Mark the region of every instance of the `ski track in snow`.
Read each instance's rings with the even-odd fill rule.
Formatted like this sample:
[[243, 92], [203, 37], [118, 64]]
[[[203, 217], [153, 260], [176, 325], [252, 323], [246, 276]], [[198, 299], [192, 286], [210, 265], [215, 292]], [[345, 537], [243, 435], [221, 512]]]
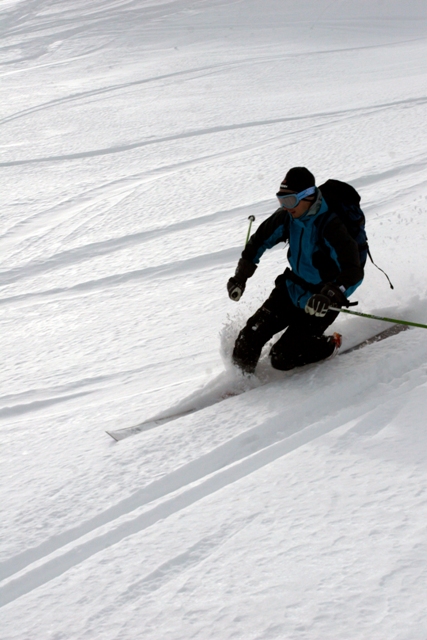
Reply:
[[[120, 145], [68, 154], [31, 158], [6, 162], [0, 162], [0, 167], [9, 167], [42, 163], [69, 161], [127, 152], [149, 146], [178, 141], [184, 139], [210, 135], [243, 129], [257, 128], [302, 120], [311, 120], [319, 118], [360, 118], [365, 115], [369, 115], [398, 107], [407, 108], [408, 105], [418, 106], [427, 104], [427, 97], [413, 99], [407, 100], [365, 108], [352, 109], [339, 112], [311, 114], [307, 116], [297, 116], [290, 118], [281, 118], [251, 122], [247, 122], [218, 126], [208, 129], [203, 129], [167, 136]], [[307, 129], [297, 131], [298, 136], [307, 131], [313, 134], [313, 130], [322, 126], [330, 126], [335, 119], [324, 124], [310, 124]]]
[[[408, 364], [399, 362], [401, 354], [395, 359], [387, 353], [375, 363], [364, 380], [358, 381], [358, 388], [348, 393], [348, 380], [333, 384], [337, 372], [330, 369], [323, 380], [314, 383], [310, 393], [316, 410], [310, 415], [306, 407], [297, 410], [298, 403], [255, 428], [248, 430], [205, 455], [148, 486], [104, 512], [79, 526], [45, 542], [36, 548], [14, 557], [0, 565], [0, 579], [4, 580], [37, 562], [37, 567], [29, 569], [0, 588], [1, 602], [6, 604], [51, 580], [97, 553], [158, 522], [256, 471], [266, 465], [342, 425], [358, 418], [360, 434], [374, 423], [378, 431], [389, 422], [404, 395], [417, 388], [427, 385], [427, 342], [422, 339], [417, 341], [411, 337], [410, 344], [420, 342], [417, 354], [411, 361], [411, 371], [407, 371]], [[326, 415], [312, 423], [318, 410], [317, 403], [331, 385], [335, 386], [333, 396], [339, 399], [335, 405], [328, 401]], [[377, 395], [369, 392], [374, 381], [379, 381], [392, 384], [379, 405]], [[121, 517], [160, 500], [159, 504], [129, 520], [115, 524]], [[360, 419], [360, 405], [349, 405], [355, 393], [359, 396], [366, 395], [370, 400], [364, 400], [362, 421]], [[389, 351], [383, 344], [369, 347]], [[75, 541], [86, 536], [90, 538], [73, 545]], [[387, 359], [389, 375], [383, 373]], [[360, 359], [360, 354], [354, 354], [355, 359]], [[376, 413], [380, 418], [374, 420]]]

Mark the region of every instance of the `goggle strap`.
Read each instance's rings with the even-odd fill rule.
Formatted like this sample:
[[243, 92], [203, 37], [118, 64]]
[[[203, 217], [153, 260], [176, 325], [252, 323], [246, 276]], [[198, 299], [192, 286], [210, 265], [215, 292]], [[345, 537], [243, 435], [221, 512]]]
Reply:
[[297, 194], [298, 200], [301, 200], [308, 196], [313, 195], [315, 192], [316, 187], [314, 186], [312, 186]]

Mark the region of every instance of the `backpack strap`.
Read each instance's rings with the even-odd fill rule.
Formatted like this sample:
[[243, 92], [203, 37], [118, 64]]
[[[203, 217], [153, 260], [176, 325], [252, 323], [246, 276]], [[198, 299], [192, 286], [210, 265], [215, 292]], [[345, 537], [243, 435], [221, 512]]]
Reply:
[[384, 274], [388, 281], [391, 289], [394, 290], [394, 287], [387, 273], [375, 263], [372, 257], [369, 247], [367, 247], [367, 252], [370, 259], [373, 265], [380, 271]]
[[324, 244], [324, 231], [328, 223], [334, 218], [339, 218], [338, 214], [331, 209], [330, 209], [328, 204], [328, 210], [323, 214], [316, 220], [319, 238]]
[[283, 275], [286, 279], [291, 281], [296, 284], [313, 294], [319, 293], [322, 287], [324, 286], [323, 283], [317, 284], [310, 283], [300, 277], [296, 274], [288, 267], [284, 271]]

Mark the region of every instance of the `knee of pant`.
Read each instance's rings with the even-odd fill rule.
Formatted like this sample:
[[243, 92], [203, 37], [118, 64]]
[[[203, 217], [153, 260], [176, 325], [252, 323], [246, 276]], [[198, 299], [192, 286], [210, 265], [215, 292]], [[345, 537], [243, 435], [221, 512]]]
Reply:
[[298, 366], [297, 363], [296, 358], [292, 356], [292, 354], [281, 353], [280, 351], [277, 351], [273, 348], [270, 353], [270, 359], [272, 367], [279, 370], [286, 371], [290, 370]]
[[261, 351], [262, 347], [258, 347], [250, 344], [240, 335], [236, 341], [232, 355], [232, 359], [233, 363], [247, 373], [253, 373], [256, 367]]
[[271, 325], [275, 324], [275, 317], [270, 310], [265, 307], [261, 307], [248, 321], [246, 326], [241, 333], [243, 334], [248, 341], [252, 342], [265, 344], [272, 336], [276, 332], [274, 327]]
[[254, 342], [249, 339], [245, 331], [246, 330], [242, 330], [236, 340], [234, 347], [234, 353], [244, 353], [251, 352], [257, 350]]

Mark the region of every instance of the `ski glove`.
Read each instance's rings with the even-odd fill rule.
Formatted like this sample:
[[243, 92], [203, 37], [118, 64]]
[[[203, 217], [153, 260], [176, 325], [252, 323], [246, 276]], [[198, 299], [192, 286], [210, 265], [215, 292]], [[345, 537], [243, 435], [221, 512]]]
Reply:
[[243, 258], [241, 258], [238, 263], [234, 277], [231, 277], [228, 281], [227, 286], [228, 294], [231, 300], [239, 301], [245, 289], [247, 279], [252, 276], [258, 266]]
[[246, 281], [238, 281], [235, 277], [231, 277], [228, 281], [227, 285], [228, 293], [230, 299], [235, 301], [239, 301], [244, 292], [246, 284]]
[[348, 306], [348, 301], [341, 289], [336, 285], [328, 283], [321, 289], [320, 293], [312, 295], [307, 302], [305, 308], [306, 313], [308, 313], [317, 317], [324, 317], [328, 311], [330, 306], [339, 307], [344, 306]]
[[311, 315], [318, 317], [324, 317], [328, 310], [331, 303], [330, 299], [326, 296], [319, 293], [311, 296], [307, 302], [305, 308], [305, 312]]

